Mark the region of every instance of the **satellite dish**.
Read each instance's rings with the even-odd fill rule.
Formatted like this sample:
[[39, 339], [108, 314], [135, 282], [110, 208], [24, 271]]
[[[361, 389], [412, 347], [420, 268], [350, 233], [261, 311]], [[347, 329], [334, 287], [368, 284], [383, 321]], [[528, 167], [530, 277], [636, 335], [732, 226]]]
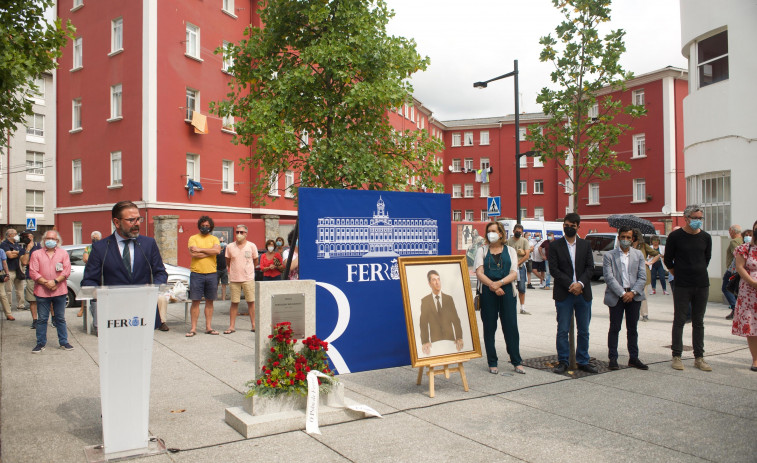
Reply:
[[671, 209], [668, 205], [664, 205], [662, 208], [662, 214], [666, 215], [670, 215], [671, 213]]

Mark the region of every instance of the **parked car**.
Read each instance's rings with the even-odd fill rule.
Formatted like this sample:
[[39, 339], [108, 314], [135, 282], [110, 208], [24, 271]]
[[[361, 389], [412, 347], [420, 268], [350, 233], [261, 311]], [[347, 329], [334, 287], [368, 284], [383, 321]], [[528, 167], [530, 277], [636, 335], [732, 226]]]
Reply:
[[585, 236], [585, 238], [591, 246], [594, 264], [594, 270], [593, 279], [599, 279], [603, 274], [603, 259], [605, 254], [618, 246], [617, 233], [590, 233]]
[[[79, 244], [81, 245], [69, 245], [61, 247], [68, 252], [71, 263], [71, 274], [67, 282], [68, 290], [66, 307], [80, 306], [80, 302], [76, 301], [76, 295], [80, 292], [85, 265], [83, 259], [83, 255], [87, 245]], [[184, 267], [176, 266], [170, 264], [164, 263], [168, 276], [167, 285], [172, 286], [181, 281], [187, 289], [189, 287], [190, 270]]]

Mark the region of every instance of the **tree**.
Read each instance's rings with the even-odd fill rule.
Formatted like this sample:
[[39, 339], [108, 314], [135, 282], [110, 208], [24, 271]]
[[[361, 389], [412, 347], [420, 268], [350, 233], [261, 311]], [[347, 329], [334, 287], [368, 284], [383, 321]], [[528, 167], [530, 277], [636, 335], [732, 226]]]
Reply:
[[[39, 90], [32, 80], [45, 72], [57, 67], [56, 59], [61, 56], [61, 50], [68, 38], [73, 36], [74, 29], [69, 21], [64, 27], [59, 17], [52, 25], [44, 20], [44, 11], [54, 5], [54, 0], [3, 0], [0, 4], [0, 129], [3, 134], [15, 131], [17, 124], [25, 122], [27, 117], [33, 115], [32, 104], [26, 95]], [[8, 137], [0, 136], [0, 147], [5, 146]]]
[[[427, 67], [429, 60], [416, 53], [415, 41], [387, 35], [386, 24], [393, 14], [382, 0], [269, 0], [261, 6], [260, 15], [264, 28], [251, 26], [245, 33], [248, 38], [217, 51], [233, 61], [229, 71], [233, 75], [227, 100], [211, 104], [212, 111], [221, 116], [235, 116], [235, 142], [254, 147], [250, 157], [241, 161], [248, 166], [259, 169], [260, 174], [251, 187], [252, 193], [264, 199], [272, 176], [287, 170], [301, 171], [301, 177], [296, 185], [329, 188], [406, 189], [439, 188], [432, 178], [441, 173], [441, 163], [433, 154], [444, 149], [441, 143], [425, 131], [394, 131], [389, 122], [387, 112], [409, 101], [412, 88], [408, 81], [410, 74]], [[411, 187], [410, 176], [419, 180]]]
[[606, 91], [625, 90], [624, 83], [634, 75], [625, 71], [618, 62], [625, 49], [623, 29], [612, 30], [600, 40], [597, 27], [610, 20], [610, 0], [552, 0], [565, 18], [555, 29], [556, 39], [551, 34], [540, 38], [540, 44], [544, 46], [539, 57], [542, 62], [551, 61], [555, 67], [550, 79], [558, 89], [543, 88], [537, 99], [546, 115], [550, 116], [541, 133], [537, 130], [530, 131], [526, 139], [534, 142], [534, 148], [543, 158], [554, 159], [566, 175], [571, 186], [573, 211], [578, 212], [578, 194], [592, 178], [607, 179], [613, 171], [629, 170], [630, 166], [618, 158], [618, 154], [612, 149], [618, 142], [619, 136], [631, 128], [628, 124], [617, 121], [616, 117], [621, 114], [627, 115], [626, 119], [635, 119], [647, 114], [643, 106], [629, 105], [625, 106]]

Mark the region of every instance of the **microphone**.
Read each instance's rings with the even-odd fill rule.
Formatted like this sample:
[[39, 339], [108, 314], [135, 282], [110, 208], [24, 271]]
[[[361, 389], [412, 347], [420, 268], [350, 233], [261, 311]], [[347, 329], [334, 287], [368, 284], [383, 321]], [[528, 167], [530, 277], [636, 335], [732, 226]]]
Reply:
[[150, 283], [152, 286], [153, 282], [153, 274], [151, 265], [149, 260], [146, 256], [142, 249], [141, 245], [135, 237], [133, 240], [139, 249], [145, 260], [148, 266], [150, 273]]

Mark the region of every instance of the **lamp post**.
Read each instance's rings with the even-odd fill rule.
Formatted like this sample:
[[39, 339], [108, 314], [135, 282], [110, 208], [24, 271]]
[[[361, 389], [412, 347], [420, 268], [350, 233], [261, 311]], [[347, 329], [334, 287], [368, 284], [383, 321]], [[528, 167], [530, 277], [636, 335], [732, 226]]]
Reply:
[[[519, 98], [518, 71], [518, 59], [514, 60], [514, 70], [510, 72], [486, 81], [476, 82], [473, 84], [474, 88], [486, 88], [488, 83], [508, 77], [514, 77], [515, 114], [515, 158], [516, 164], [515, 168], [516, 174], [516, 223], [521, 223], [520, 184], [519, 160], [521, 156], [520, 151], [520, 143]], [[503, 190], [503, 185], [499, 186]]]

